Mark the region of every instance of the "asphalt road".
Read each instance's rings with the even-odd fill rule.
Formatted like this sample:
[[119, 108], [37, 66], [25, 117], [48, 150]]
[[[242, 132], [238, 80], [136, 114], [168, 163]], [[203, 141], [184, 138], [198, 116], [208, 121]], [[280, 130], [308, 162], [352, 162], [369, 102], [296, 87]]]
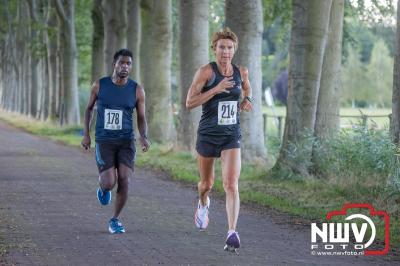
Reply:
[[130, 184], [130, 197], [120, 218], [126, 229], [126, 234], [112, 235], [108, 233], [108, 221], [112, 213], [112, 206], [100, 206], [96, 199], [97, 179], [97, 170], [93, 154], [73, 147], [68, 147], [48, 139], [31, 135], [0, 122], [0, 244], [8, 246], [8, 252], [0, 258], [0, 265], [261, 265], [389, 265], [397, 264], [388, 257], [342, 256], [311, 256], [310, 251], [310, 226], [294, 226], [289, 220], [285, 222], [285, 214], [280, 215], [266, 210], [260, 211], [248, 206], [242, 206], [237, 227], [243, 243], [238, 255], [223, 251], [227, 228], [224, 200], [217, 197], [212, 197], [209, 228], [205, 231], [200, 231], [195, 228], [193, 218], [197, 200], [197, 194], [193, 187], [170, 181], [166, 174], [143, 169], [136, 169], [134, 178]]

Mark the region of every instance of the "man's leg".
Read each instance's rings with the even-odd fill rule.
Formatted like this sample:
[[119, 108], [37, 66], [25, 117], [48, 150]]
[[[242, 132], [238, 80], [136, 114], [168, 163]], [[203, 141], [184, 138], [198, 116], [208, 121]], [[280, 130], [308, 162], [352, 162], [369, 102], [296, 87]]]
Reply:
[[99, 188], [97, 192], [97, 196], [99, 201], [102, 205], [108, 205], [111, 200], [111, 191], [116, 183], [116, 177], [114, 165], [114, 158], [116, 149], [115, 145], [107, 143], [96, 143], [95, 149], [96, 161], [99, 171]]
[[126, 202], [128, 198], [129, 184], [130, 178], [134, 177], [133, 176], [133, 169], [121, 163], [120, 163], [118, 167], [118, 179], [117, 177], [118, 186], [116, 194], [115, 209], [113, 218], [117, 218], [118, 217]]
[[116, 183], [116, 178], [114, 166], [110, 168], [101, 172], [99, 176], [99, 184], [100, 188], [104, 191], [109, 191], [113, 189]]
[[126, 202], [128, 198], [129, 182], [130, 178], [133, 174], [133, 170], [129, 167], [121, 163], [120, 163], [118, 167], [118, 179], [117, 177], [118, 186], [116, 196], [114, 214], [112, 218], [110, 219], [109, 224], [109, 231], [114, 234], [115, 233], [125, 233], [125, 229], [122, 224], [117, 217], [118, 217]]
[[115, 185], [116, 181], [114, 166], [110, 168], [101, 172], [99, 176], [99, 188], [97, 192], [97, 197], [101, 205], [107, 205], [110, 203], [111, 199], [111, 191]]

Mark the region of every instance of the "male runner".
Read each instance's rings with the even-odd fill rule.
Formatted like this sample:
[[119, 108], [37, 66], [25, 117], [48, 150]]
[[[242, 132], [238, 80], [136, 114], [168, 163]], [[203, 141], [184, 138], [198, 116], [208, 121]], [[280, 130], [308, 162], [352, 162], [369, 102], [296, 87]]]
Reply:
[[97, 198], [101, 205], [108, 205], [111, 200], [111, 191], [117, 183], [118, 184], [116, 195], [114, 214], [109, 221], [109, 229], [110, 233], [124, 233], [125, 230], [118, 217], [126, 202], [128, 197], [129, 179], [133, 177], [135, 154], [135, 139], [133, 127], [133, 112], [136, 107], [137, 119], [137, 123], [140, 135], [139, 139], [143, 153], [149, 149], [150, 144], [147, 138], [147, 124], [145, 114], [145, 94], [143, 88], [133, 80], [129, 78], [129, 74], [132, 68], [132, 53], [126, 49], [121, 49], [115, 53], [113, 63], [113, 71], [112, 76], [104, 77], [93, 83], [90, 96], [87, 107], [85, 111], [84, 124], [84, 135], [81, 144], [85, 149], [90, 148], [91, 140], [89, 133], [89, 127], [93, 109], [97, 101], [97, 114], [95, 140], [95, 150], [96, 160], [99, 172], [99, 187], [97, 191]]

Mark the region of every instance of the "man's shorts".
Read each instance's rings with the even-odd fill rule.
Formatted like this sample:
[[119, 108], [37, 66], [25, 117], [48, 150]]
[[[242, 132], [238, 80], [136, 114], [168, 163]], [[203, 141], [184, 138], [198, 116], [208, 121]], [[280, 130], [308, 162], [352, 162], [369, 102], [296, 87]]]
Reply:
[[240, 148], [241, 135], [235, 136], [216, 136], [204, 135], [198, 134], [196, 144], [196, 149], [199, 154], [205, 157], [221, 157], [221, 151], [236, 148]]
[[100, 173], [112, 167], [117, 168], [119, 164], [123, 164], [133, 169], [136, 152], [135, 143], [133, 139], [132, 140], [126, 139], [121, 140], [116, 140], [104, 142], [96, 142], [95, 149], [95, 153], [97, 165], [98, 169]]

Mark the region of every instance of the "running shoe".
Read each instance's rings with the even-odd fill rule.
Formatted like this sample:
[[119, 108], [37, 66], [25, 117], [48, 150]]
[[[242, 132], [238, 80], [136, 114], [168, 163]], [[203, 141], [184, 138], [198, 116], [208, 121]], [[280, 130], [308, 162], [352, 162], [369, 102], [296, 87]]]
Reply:
[[235, 231], [228, 233], [228, 235], [226, 240], [226, 244], [224, 248], [224, 250], [234, 252], [238, 251], [237, 250], [240, 246], [240, 240], [238, 232]]
[[111, 218], [109, 222], [109, 232], [112, 234], [125, 233], [125, 230], [122, 224], [119, 220], [120, 219], [115, 218]]
[[98, 188], [97, 192], [97, 196], [98, 200], [101, 205], [108, 205], [111, 201], [111, 191], [105, 191], [100, 188]]
[[197, 209], [196, 209], [194, 221], [195, 221], [195, 224], [198, 229], [206, 229], [208, 225], [209, 221], [208, 215], [210, 203], [210, 200], [208, 196], [207, 199], [207, 204], [204, 206], [202, 206], [200, 200], [199, 200]]

